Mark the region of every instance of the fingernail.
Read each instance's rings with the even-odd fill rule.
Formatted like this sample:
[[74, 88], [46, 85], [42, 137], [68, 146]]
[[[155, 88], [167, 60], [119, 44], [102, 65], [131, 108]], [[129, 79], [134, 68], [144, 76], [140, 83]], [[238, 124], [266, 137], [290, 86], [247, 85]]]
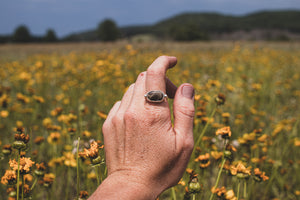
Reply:
[[186, 85], [182, 87], [182, 94], [184, 97], [192, 99], [194, 96], [194, 88], [193, 87], [189, 85]]

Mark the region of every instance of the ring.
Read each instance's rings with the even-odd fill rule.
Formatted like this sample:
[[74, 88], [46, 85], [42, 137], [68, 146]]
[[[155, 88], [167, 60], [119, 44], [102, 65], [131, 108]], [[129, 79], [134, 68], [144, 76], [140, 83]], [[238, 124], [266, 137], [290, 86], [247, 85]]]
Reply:
[[159, 103], [164, 101], [164, 99], [168, 97], [167, 94], [166, 94], [163, 92], [159, 90], [153, 90], [155, 91], [150, 91], [144, 95], [146, 100], [149, 102], [155, 103]]

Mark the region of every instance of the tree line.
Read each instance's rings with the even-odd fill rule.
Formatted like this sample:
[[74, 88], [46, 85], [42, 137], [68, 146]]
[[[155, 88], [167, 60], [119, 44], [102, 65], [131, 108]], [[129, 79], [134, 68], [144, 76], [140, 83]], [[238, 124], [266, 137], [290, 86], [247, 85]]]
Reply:
[[[59, 39], [56, 34], [56, 33], [53, 29], [49, 29], [47, 30], [45, 35], [43, 36], [35, 36], [31, 34], [29, 28], [25, 25], [19, 25], [14, 31], [12, 35], [8, 35], [2, 36], [0, 34], [0, 43], [21, 43], [40, 42], [49, 43], [53, 42], [74, 41], [78, 40], [78, 38], [72, 38], [72, 35]], [[106, 19], [99, 23], [99, 24], [96, 31], [97, 35], [97, 40], [104, 41], [114, 41], [120, 38], [121, 37], [121, 33], [119, 29], [114, 21], [110, 19]]]
[[[250, 38], [255, 38], [259, 32], [260, 34], [258, 39], [267, 40], [288, 40], [293, 39], [300, 40], [300, 11], [296, 10], [284, 10], [280, 11], [265, 11], [252, 13], [247, 15], [239, 16], [225, 15], [217, 13], [183, 13], [158, 22], [158, 23], [151, 25], [134, 26], [118, 27], [114, 20], [108, 19], [101, 21], [95, 29], [72, 34], [68, 35], [63, 38], [58, 38], [53, 29], [47, 30], [45, 36], [32, 36], [27, 26], [22, 25], [17, 28], [11, 36], [0, 36], [0, 43], [11, 42], [61, 42], [68, 41], [72, 42], [81, 41], [114, 41], [123, 38], [131, 38], [137, 35], [150, 35], [157, 39], [162, 40], [188, 41], [201, 40], [208, 40], [219, 39], [227, 35], [238, 33], [242, 32], [243, 36], [250, 34]], [[256, 31], [251, 37], [251, 31]]]

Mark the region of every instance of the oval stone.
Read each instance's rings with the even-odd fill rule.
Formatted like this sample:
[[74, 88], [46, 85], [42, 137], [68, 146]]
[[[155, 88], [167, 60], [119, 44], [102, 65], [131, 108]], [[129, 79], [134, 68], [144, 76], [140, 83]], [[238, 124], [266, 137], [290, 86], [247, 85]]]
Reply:
[[149, 102], [162, 102], [164, 100], [165, 96], [165, 94], [161, 91], [151, 91], [149, 92], [145, 95], [145, 96]]

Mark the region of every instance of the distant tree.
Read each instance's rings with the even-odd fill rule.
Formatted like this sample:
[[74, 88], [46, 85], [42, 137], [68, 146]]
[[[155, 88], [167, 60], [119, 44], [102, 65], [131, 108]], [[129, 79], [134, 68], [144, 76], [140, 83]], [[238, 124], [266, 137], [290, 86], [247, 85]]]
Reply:
[[15, 30], [12, 38], [14, 42], [30, 42], [32, 38], [30, 34], [29, 30], [25, 25], [22, 25], [18, 26]]
[[56, 42], [57, 41], [57, 37], [55, 31], [52, 29], [48, 29], [44, 38], [45, 41], [48, 42]]
[[98, 32], [98, 38], [103, 41], [114, 41], [120, 38], [120, 31], [116, 24], [113, 20], [109, 19], [107, 19], [103, 21], [98, 25], [97, 34]]

